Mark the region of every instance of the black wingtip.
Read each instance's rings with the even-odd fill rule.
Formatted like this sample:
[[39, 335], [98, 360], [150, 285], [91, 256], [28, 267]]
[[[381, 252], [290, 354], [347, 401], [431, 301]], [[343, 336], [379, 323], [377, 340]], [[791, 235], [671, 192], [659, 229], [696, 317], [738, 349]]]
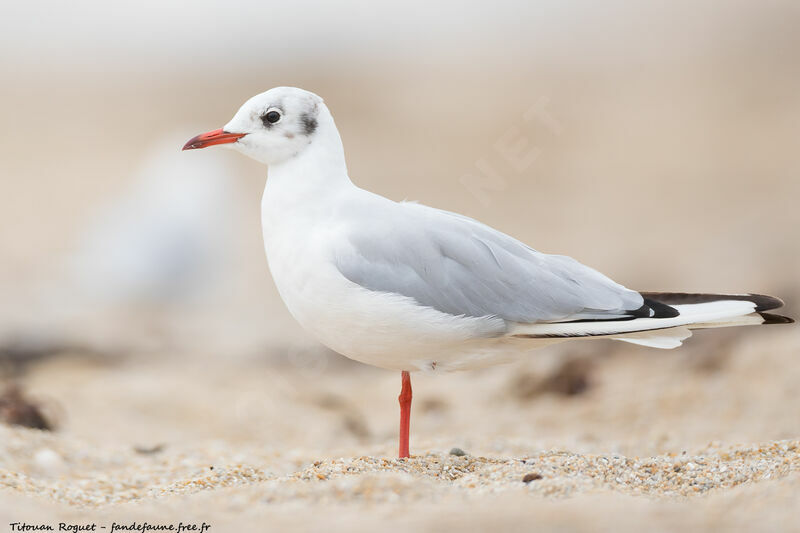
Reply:
[[759, 315], [765, 320], [761, 325], [774, 324], [790, 324], [795, 322], [795, 320], [789, 317], [784, 316], [770, 313], [765, 313], [763, 312]]
[[644, 302], [645, 306], [649, 307], [654, 313], [651, 318], [673, 318], [679, 316], [680, 314], [678, 310], [665, 303], [658, 301], [654, 299], [645, 297]]
[[784, 305], [784, 302], [779, 298], [767, 295], [757, 294], [750, 293], [752, 294], [748, 294], [749, 300], [756, 304], [755, 312], [767, 311], [780, 308]]
[[724, 300], [748, 301], [755, 304], [754, 312], [768, 311], [782, 307], [784, 303], [781, 299], [771, 296], [759, 294], [736, 294], [732, 295], [720, 294], [686, 293], [675, 293], [641, 292], [642, 296], [646, 299], [653, 300], [669, 306], [674, 305], [679, 305], [698, 304]]

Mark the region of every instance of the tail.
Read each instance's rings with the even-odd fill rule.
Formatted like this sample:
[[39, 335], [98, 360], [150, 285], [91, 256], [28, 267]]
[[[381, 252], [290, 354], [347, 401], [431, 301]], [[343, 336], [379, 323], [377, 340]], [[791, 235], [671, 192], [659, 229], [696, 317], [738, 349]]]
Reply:
[[695, 329], [750, 325], [794, 323], [792, 318], [766, 312], [784, 306], [779, 298], [756, 294], [738, 294], [734, 295], [678, 293], [654, 293], [642, 292], [646, 305], [661, 311], [654, 317], [645, 317], [626, 320], [592, 321], [581, 321], [517, 325], [510, 333], [514, 337], [535, 338], [559, 338], [604, 337], [657, 348], [669, 349], [680, 346], [683, 340], [691, 336], [691, 330]]

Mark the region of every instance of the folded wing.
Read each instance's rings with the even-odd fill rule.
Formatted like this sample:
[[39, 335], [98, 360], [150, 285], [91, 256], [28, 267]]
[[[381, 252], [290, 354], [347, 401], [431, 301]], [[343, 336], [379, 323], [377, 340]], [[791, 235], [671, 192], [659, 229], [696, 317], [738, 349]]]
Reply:
[[655, 315], [641, 295], [620, 285], [598, 272], [568, 257], [540, 253], [511, 237], [467, 217], [413, 203], [396, 204], [370, 226], [348, 228], [348, 246], [337, 251], [336, 264], [342, 274], [349, 280], [369, 290], [394, 293], [413, 298], [420, 304], [449, 314], [475, 317], [496, 316], [509, 322], [530, 323], [564, 321], [630, 319]]

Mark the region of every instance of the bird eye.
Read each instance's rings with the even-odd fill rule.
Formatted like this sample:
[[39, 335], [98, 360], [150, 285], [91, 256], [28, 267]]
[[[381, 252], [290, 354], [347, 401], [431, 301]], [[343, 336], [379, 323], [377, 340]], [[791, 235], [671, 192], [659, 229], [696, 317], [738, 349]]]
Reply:
[[265, 125], [277, 123], [281, 117], [281, 113], [275, 110], [271, 110], [261, 117], [262, 121]]

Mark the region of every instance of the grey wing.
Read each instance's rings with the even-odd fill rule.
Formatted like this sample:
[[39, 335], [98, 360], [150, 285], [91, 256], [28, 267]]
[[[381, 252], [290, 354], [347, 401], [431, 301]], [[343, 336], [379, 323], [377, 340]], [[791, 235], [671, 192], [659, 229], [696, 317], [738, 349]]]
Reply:
[[382, 217], [369, 227], [350, 228], [348, 248], [336, 251], [336, 263], [341, 273], [349, 280], [367, 289], [400, 294], [415, 299], [418, 303], [449, 314], [475, 317], [496, 316], [508, 321], [522, 323], [590, 319], [610, 319], [631, 316], [648, 316], [649, 309], [645, 306], [641, 295], [620, 285], [598, 272], [568, 257], [541, 253], [506, 235], [467, 217], [415, 204], [401, 203], [386, 217]]

